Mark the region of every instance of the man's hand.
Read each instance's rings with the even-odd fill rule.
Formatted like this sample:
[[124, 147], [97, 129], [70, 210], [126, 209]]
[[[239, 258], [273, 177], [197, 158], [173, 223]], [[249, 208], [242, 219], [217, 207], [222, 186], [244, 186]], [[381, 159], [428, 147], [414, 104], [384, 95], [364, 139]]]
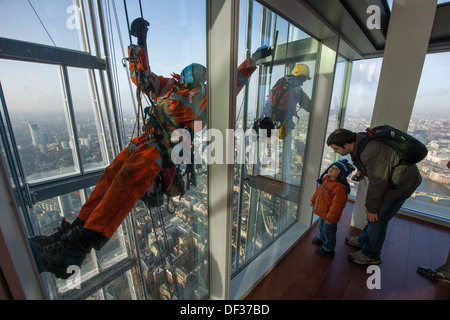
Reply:
[[352, 178], [353, 181], [357, 182], [361, 181], [364, 177], [364, 176], [359, 170]]
[[366, 217], [369, 222], [377, 222], [378, 220], [378, 214], [376, 213], [371, 213], [366, 210]]

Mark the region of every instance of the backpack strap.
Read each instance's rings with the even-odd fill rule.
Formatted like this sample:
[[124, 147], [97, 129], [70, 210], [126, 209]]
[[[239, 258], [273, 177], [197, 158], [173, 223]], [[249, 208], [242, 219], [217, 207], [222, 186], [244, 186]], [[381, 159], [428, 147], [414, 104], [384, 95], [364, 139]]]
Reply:
[[358, 157], [361, 154], [367, 145], [371, 140], [372, 137], [370, 136], [365, 136], [360, 142], [358, 146]]
[[[358, 145], [357, 153], [355, 158], [356, 158], [361, 165], [362, 163], [360, 157], [361, 153], [362, 153], [369, 142], [371, 141], [372, 137], [370, 134], [367, 134], [363, 132], [359, 134], [365, 135], [365, 136], [360, 142]], [[366, 130], [367, 132], [367, 129]]]

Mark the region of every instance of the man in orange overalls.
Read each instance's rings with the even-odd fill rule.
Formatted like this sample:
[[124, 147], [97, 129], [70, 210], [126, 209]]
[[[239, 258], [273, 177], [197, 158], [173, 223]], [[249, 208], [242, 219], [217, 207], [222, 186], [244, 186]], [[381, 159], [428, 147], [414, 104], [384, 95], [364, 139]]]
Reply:
[[[49, 236], [39, 236], [32, 238], [29, 242], [37, 264], [39, 272], [53, 272], [57, 278], [68, 278], [71, 274], [66, 273], [68, 266], [75, 265], [80, 266], [91, 249], [100, 250], [112, 236], [136, 203], [152, 185], [164, 165], [164, 159], [162, 147], [151, 133], [145, 132], [142, 136], [133, 138], [128, 146], [123, 149], [106, 169], [90, 196], [81, 209], [76, 219], [71, 224], [64, 219], [61, 223], [61, 227], [56, 233]], [[135, 68], [131, 75], [134, 83], [139, 85], [144, 83], [143, 91], [151, 90], [153, 97], [156, 101], [155, 113], [159, 115], [163, 126], [170, 131], [174, 129], [187, 127], [195, 130], [194, 121], [201, 121], [203, 129], [207, 121], [207, 107], [205, 83], [206, 79], [206, 68], [199, 64], [191, 64], [184, 69], [179, 76], [174, 74], [172, 78], [166, 78], [153, 74], [145, 61], [147, 54], [145, 48], [139, 46], [139, 62], [129, 69]], [[252, 57], [245, 60], [238, 68], [238, 90], [242, 88], [256, 69], [255, 61], [270, 55], [271, 49], [265, 48], [255, 52]], [[155, 128], [147, 127], [147, 131]]]

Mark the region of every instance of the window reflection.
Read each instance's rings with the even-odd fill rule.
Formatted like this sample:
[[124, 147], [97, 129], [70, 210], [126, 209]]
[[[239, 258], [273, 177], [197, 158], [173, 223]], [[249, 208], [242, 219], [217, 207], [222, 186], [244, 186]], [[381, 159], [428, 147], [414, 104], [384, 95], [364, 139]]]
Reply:
[[[240, 17], [249, 17], [242, 20], [252, 22], [251, 26], [241, 22], [239, 34], [239, 56], [244, 58], [262, 45], [275, 48], [271, 56], [256, 62], [257, 69], [250, 79], [249, 85], [237, 96], [236, 129], [241, 129], [248, 134], [235, 137], [236, 150], [245, 150], [245, 163], [236, 160], [235, 175], [233, 227], [232, 270], [237, 271], [256, 256], [282, 234], [296, 221], [303, 168], [303, 162], [308, 129], [318, 48], [318, 42], [299, 29], [266, 8], [253, 1], [241, 2]], [[273, 130], [267, 135], [267, 124]]]

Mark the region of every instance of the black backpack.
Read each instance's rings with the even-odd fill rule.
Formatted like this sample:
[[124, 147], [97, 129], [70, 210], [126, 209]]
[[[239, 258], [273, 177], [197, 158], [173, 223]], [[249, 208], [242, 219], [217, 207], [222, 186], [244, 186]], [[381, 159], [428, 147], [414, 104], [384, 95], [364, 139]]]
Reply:
[[410, 135], [400, 130], [387, 125], [383, 125], [372, 128], [367, 128], [365, 132], [359, 133], [366, 136], [360, 143], [358, 147], [358, 153], [362, 152], [368, 143], [372, 140], [382, 141], [390, 146], [397, 152], [401, 159], [400, 164], [412, 165], [421, 161], [428, 155], [428, 151], [425, 145], [417, 139]]

